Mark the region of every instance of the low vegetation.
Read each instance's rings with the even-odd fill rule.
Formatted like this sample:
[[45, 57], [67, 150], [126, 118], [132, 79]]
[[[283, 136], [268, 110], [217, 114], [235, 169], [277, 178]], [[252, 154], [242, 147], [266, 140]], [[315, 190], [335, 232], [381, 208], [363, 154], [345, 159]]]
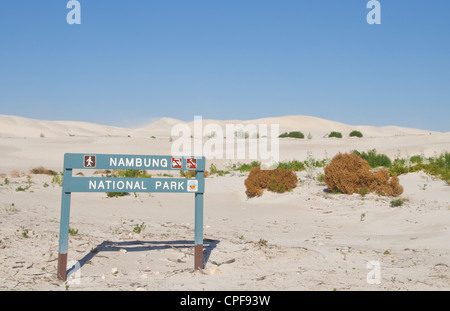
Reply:
[[362, 138], [363, 136], [363, 135], [360, 131], [354, 130], [348, 135], [351, 137], [355, 137]]
[[360, 152], [356, 150], [353, 150], [353, 154], [354, 153], [358, 155], [362, 158], [367, 161], [372, 168], [380, 167], [384, 167], [388, 168], [390, 167], [392, 163], [389, 157], [384, 154], [378, 154], [376, 150], [377, 149], [373, 149], [367, 152]]
[[47, 169], [41, 166], [40, 167], [32, 168], [30, 171], [31, 174], [41, 174], [50, 175], [54, 176], [59, 174], [58, 173], [52, 170]]
[[[153, 176], [149, 174], [144, 170], [134, 170], [130, 169], [128, 170], [124, 170], [116, 171], [112, 172], [108, 170], [106, 173], [106, 177], [110, 177], [135, 178], [150, 178]], [[127, 192], [107, 192], [107, 197], [112, 198], [116, 198], [129, 195], [129, 193]]]
[[294, 189], [297, 185], [298, 181], [297, 176], [293, 170], [285, 169], [263, 170], [259, 167], [254, 167], [250, 172], [250, 173], [245, 181], [246, 191], [247, 196], [250, 197], [261, 196], [265, 188], [266, 189], [275, 192], [282, 193]]
[[381, 195], [390, 196], [397, 196], [403, 193], [403, 187], [399, 184], [399, 180], [397, 176], [390, 177], [388, 171], [385, 169], [380, 169], [375, 171], [371, 171], [371, 167], [368, 162], [358, 155], [354, 153], [346, 154], [339, 153], [334, 157], [329, 165], [324, 169], [325, 173], [325, 182], [329, 190], [333, 192], [338, 192], [346, 194], [360, 193], [360, 191], [367, 192], [360, 189], [365, 188], [369, 192], [374, 192]]
[[344, 137], [342, 135], [342, 133], [334, 131], [333, 131], [327, 136], [330, 138], [334, 138], [332, 137], [336, 138], [340, 138]]
[[279, 138], [293, 138], [304, 139], [305, 137], [305, 136], [302, 132], [298, 131], [294, 131], [292, 132], [286, 132], [280, 135], [279, 134]]

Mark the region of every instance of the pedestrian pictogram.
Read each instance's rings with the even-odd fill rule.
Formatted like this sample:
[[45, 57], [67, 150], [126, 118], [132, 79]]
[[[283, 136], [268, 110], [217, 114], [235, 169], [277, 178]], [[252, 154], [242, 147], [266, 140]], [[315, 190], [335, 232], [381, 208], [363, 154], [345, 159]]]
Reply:
[[182, 159], [180, 158], [172, 158], [172, 169], [182, 169]]
[[92, 168], [96, 167], [96, 156], [94, 155], [85, 155], [84, 158], [84, 167], [88, 167]]

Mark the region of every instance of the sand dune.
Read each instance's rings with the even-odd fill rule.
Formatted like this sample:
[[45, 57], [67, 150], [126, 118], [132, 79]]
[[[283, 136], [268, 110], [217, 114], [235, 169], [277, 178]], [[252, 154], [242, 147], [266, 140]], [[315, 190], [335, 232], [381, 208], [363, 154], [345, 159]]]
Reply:
[[[77, 193], [72, 196], [70, 227], [77, 229], [79, 233], [70, 235], [68, 259], [70, 264], [79, 266], [68, 282], [61, 282], [56, 277], [60, 209], [61, 205], [61, 186], [52, 182], [52, 176], [31, 174], [29, 169], [40, 166], [57, 171], [62, 170], [64, 153], [170, 154], [172, 142], [169, 137], [172, 126], [181, 122], [175, 119], [165, 118], [140, 128], [130, 129], [79, 122], [34, 120], [15, 116], [0, 116], [0, 290], [307, 290], [450, 290], [450, 186], [421, 172], [399, 176], [405, 191], [402, 196], [407, 202], [401, 207], [391, 208], [391, 198], [375, 195], [337, 195], [326, 192], [326, 186], [314, 178], [324, 169], [318, 168], [313, 172], [297, 172], [301, 182], [293, 191], [280, 194], [266, 191], [260, 198], [248, 199], [245, 194], [245, 175], [237, 171], [223, 177], [211, 176], [206, 179], [204, 226], [206, 265], [203, 271], [193, 270], [194, 199], [191, 195], [151, 194], [144, 193], [109, 199], [104, 193]], [[216, 123], [222, 126], [229, 123], [258, 124], [280, 124], [281, 131], [299, 130], [313, 136], [311, 140], [280, 139], [280, 160], [304, 160], [311, 155], [318, 159], [354, 149], [367, 150], [374, 148], [393, 157], [423, 153], [428, 156], [450, 150], [450, 134], [398, 127], [354, 126], [307, 116], [289, 116], [248, 121], [225, 121], [203, 120], [203, 125]], [[367, 283], [368, 263], [374, 261], [380, 263], [381, 279], [379, 284]], [[329, 139], [322, 137], [329, 131], [340, 131], [346, 136], [354, 128], [364, 133], [364, 138]], [[212, 162], [222, 168], [229, 160], [207, 159], [207, 168]], [[134, 232], [134, 226], [144, 223], [146, 228], [140, 233]]]
[[[188, 125], [193, 133], [193, 121], [187, 122], [171, 118], [163, 118], [140, 128], [123, 128], [76, 121], [47, 121], [37, 120], [16, 116], [0, 115], [0, 137], [38, 137], [42, 135], [48, 137], [87, 136], [91, 137], [112, 136], [126, 136], [141, 137], [162, 136], [167, 137], [171, 135], [172, 127], [177, 124], [184, 124]], [[202, 120], [203, 126], [210, 124], [217, 124], [222, 127], [224, 132], [226, 124], [241, 124], [245, 125], [252, 124], [258, 125], [265, 124], [269, 126], [273, 124], [278, 124], [280, 128], [280, 133], [292, 131], [301, 131], [306, 135], [310, 133], [313, 137], [322, 137], [332, 131], [339, 131], [346, 137], [353, 130], [360, 130], [365, 136], [374, 137], [399, 136], [406, 135], [428, 135], [435, 132], [427, 130], [409, 128], [394, 126], [377, 127], [373, 126], [354, 126], [310, 116], [284, 116], [286, 117], [267, 118], [252, 120], [214, 120], [208, 119]]]

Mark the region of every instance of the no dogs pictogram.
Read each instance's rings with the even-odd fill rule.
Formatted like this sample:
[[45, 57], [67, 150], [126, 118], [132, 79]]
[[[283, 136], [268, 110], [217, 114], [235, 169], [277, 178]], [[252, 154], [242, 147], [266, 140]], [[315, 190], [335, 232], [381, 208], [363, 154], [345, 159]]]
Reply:
[[197, 169], [197, 159], [191, 158], [187, 158], [186, 164], [186, 168], [189, 169]]
[[182, 159], [180, 158], [172, 158], [172, 166], [171, 164], [172, 169], [182, 169]]

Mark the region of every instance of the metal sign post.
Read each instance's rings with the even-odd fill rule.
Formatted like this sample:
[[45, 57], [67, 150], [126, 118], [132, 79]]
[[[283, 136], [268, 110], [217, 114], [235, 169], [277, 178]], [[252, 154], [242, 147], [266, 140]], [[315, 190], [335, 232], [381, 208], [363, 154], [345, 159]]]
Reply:
[[[188, 193], [195, 193], [195, 216], [194, 269], [203, 269], [204, 265], [203, 258], [203, 196], [205, 188], [204, 174], [206, 162], [204, 157], [182, 157], [138, 155], [92, 154], [65, 154], [64, 161], [63, 182], [61, 212], [59, 242], [59, 250], [57, 275], [58, 279], [65, 281], [67, 277], [67, 264], [71, 194], [75, 192], [143, 192]], [[195, 172], [195, 179], [175, 178], [126, 178], [104, 177], [75, 177], [71, 174], [73, 169], [92, 169], [147, 170], [186, 170]]]

